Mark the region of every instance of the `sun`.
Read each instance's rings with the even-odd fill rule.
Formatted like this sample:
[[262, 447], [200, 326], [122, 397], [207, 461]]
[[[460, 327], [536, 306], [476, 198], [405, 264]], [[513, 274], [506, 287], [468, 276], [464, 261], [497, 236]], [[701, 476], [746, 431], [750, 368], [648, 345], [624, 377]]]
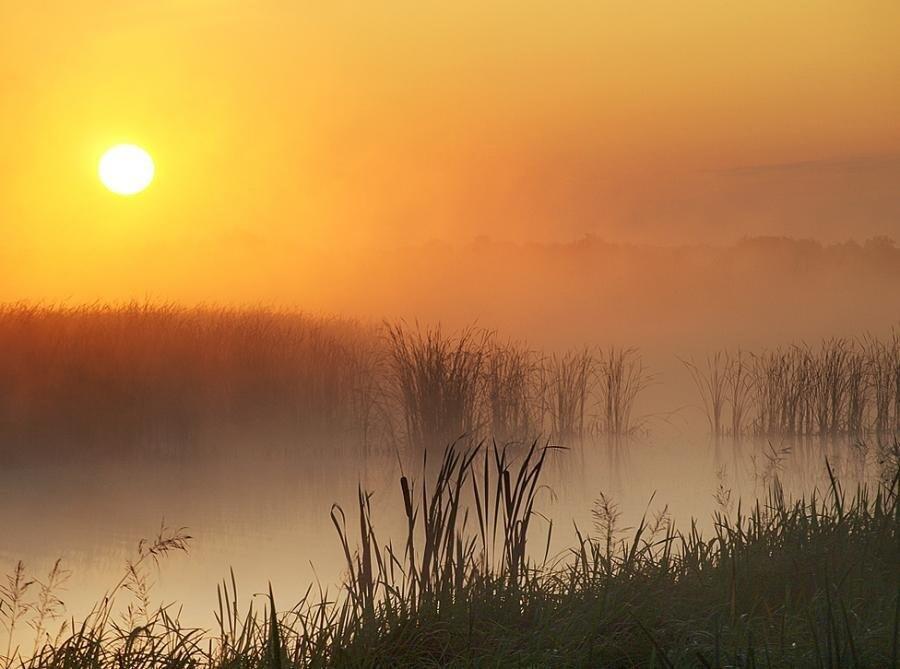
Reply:
[[113, 193], [124, 196], [134, 195], [141, 192], [147, 188], [153, 180], [155, 172], [154, 162], [148, 152], [138, 146], [130, 144], [121, 144], [108, 149], [103, 155], [99, 164], [99, 177], [102, 183]]

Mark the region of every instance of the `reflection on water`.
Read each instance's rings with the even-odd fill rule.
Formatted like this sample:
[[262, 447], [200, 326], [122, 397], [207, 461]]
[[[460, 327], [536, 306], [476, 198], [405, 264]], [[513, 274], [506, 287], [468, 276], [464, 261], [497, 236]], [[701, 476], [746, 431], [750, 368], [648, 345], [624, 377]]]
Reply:
[[[167, 557], [155, 577], [153, 597], [157, 602], [178, 601], [184, 605], [183, 622], [210, 625], [217, 583], [233, 568], [243, 595], [264, 591], [270, 581], [283, 603], [300, 597], [314, 579], [329, 587], [340, 580], [343, 561], [329, 514], [333, 502], [353, 512], [359, 482], [375, 493], [371, 502], [380, 540], [403, 535], [402, 506], [397, 482], [401, 466], [407, 474], [421, 471], [420, 458], [399, 458], [396, 452], [371, 453], [365, 457], [335, 449], [304, 456], [302, 447], [280, 452], [233, 449], [215, 456], [183, 456], [152, 460], [131, 456], [111, 461], [29, 462], [27, 456], [0, 470], [0, 525], [4, 529], [0, 555], [0, 569], [7, 574], [21, 558], [31, 575], [41, 576], [59, 556], [73, 573], [63, 597], [69, 613], [78, 619], [120, 578], [140, 539], [154, 535], [163, 519], [170, 527], [186, 526], [193, 538], [189, 554]], [[563, 551], [574, 539], [573, 523], [590, 532], [593, 527], [592, 507], [601, 492], [618, 506], [620, 529], [634, 526], [645, 512], [667, 511], [682, 529], [693, 516], [704, 530], [711, 526], [713, 512], [762, 495], [776, 479], [789, 495], [828, 489], [826, 457], [847, 489], [878, 474], [875, 451], [843, 440], [738, 441], [683, 434], [664, 427], [651, 435], [617, 442], [601, 441], [552, 453], [545, 470], [542, 510], [554, 523], [552, 551]], [[533, 539], [540, 544], [545, 531], [537, 529]]]

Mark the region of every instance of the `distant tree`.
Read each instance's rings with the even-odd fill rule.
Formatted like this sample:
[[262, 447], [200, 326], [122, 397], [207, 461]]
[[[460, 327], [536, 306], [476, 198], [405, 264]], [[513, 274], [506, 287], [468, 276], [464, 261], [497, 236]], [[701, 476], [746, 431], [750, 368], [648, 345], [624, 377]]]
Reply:
[[897, 249], [895, 240], [888, 236], [882, 235], [868, 238], [865, 242], [864, 247], [867, 251], [880, 252], [892, 252]]

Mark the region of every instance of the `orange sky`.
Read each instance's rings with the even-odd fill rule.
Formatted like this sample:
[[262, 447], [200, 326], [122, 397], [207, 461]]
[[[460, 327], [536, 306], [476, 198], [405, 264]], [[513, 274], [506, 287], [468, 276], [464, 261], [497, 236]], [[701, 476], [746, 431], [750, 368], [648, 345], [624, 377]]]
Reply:
[[[900, 4], [894, 0], [709, 2], [503, 1], [306, 3], [293, 0], [96, 0], [29, 2], [0, 1], [0, 299], [77, 296], [139, 294], [177, 295], [179, 285], [202, 284], [214, 300], [217, 275], [242, 271], [249, 295], [274, 296], [289, 267], [300, 283], [313, 281], [322, 264], [353, 263], [353, 253], [376, 246], [483, 235], [512, 240], [562, 240], [590, 233], [613, 239], [666, 243], [731, 241], [745, 234], [785, 234], [837, 239], [900, 232]], [[157, 180], [148, 192], [130, 200], [112, 196], [96, 180], [96, 163], [103, 148], [125, 140], [147, 147], [157, 162]]]

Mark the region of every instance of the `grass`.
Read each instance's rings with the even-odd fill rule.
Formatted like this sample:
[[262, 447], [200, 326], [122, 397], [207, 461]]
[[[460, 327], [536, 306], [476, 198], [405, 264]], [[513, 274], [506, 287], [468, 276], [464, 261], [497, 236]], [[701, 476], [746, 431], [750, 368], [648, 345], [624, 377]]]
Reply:
[[218, 437], [232, 427], [279, 429], [295, 434], [319, 434], [324, 431], [358, 433], [362, 421], [360, 389], [367, 387], [366, 362], [373, 356], [371, 335], [357, 322], [262, 309], [186, 308], [162, 305], [129, 304], [120, 306], [42, 307], [19, 305], [0, 307], [0, 434], [5, 445], [16, 444], [30, 449], [63, 443], [65, 452], [122, 443], [142, 447], [197, 441], [207, 431]]
[[536, 356], [534, 352], [510, 342], [504, 343], [493, 341], [491, 345], [492, 349], [487, 357], [485, 373], [485, 394], [489, 417], [490, 433], [503, 443], [514, 441], [528, 435], [535, 435], [539, 433], [538, 416], [542, 411], [535, 399]]
[[714, 436], [754, 434], [762, 436], [794, 437], [805, 436], [839, 436], [862, 437], [873, 434], [888, 438], [900, 432], [900, 334], [895, 332], [885, 340], [867, 336], [861, 339], [826, 339], [816, 349], [807, 345], [783, 347], [757, 353], [718, 351], [707, 357], [704, 363], [683, 360], [698, 390], [711, 432]]
[[626, 435], [634, 431], [638, 426], [634, 414], [634, 408], [638, 396], [653, 379], [645, 370], [638, 351], [634, 349], [619, 349], [611, 347], [601, 354], [600, 375], [600, 382], [602, 390], [602, 401], [605, 419], [602, 425], [606, 434], [618, 436]]
[[[712, 535], [703, 536], [696, 523], [679, 530], [665, 513], [642, 519], [635, 528], [620, 528], [614, 502], [602, 497], [595, 507], [595, 531], [574, 527], [572, 548], [559, 554], [549, 554], [553, 525], [540, 514], [541, 475], [551, 448], [451, 445], [434, 464], [425, 455], [421, 481], [401, 477], [398, 497], [407, 521], [407, 535], [397, 542], [378, 536], [369, 493], [361, 490], [352, 514], [336, 506], [331, 513], [346, 563], [346, 579], [336, 592], [311, 587], [302, 601], [288, 609], [280, 608], [271, 590], [259, 601], [242, 602], [233, 576], [220, 587], [214, 631], [202, 631], [182, 626], [173, 606], [114, 620], [110, 613], [126, 588], [140, 594], [141, 568], [169, 551], [186, 548], [183, 533], [161, 533], [156, 541], [143, 545], [136, 560], [83, 624], [70, 623], [62, 635], [48, 640], [35, 654], [7, 653], [9, 666], [66, 668], [225, 667], [416, 666], [897, 667], [900, 617], [900, 460], [885, 459], [881, 484], [847, 493], [825, 462], [830, 481], [828, 490], [788, 500], [775, 481], [766, 498], [732, 512], [717, 511]], [[28, 606], [7, 601], [26, 579], [19, 569], [4, 592], [4, 620], [21, 619]]]
[[496, 333], [473, 327], [454, 332], [390, 322], [379, 326], [288, 311], [134, 304], [48, 307], [19, 304], [0, 306], [0, 447], [7, 453], [48, 450], [61, 457], [92, 452], [110, 456], [123, 447], [150, 453], [227, 442], [234, 436], [291, 444], [341, 443], [343, 448], [361, 450], [405, 448], [418, 453], [428, 444], [445, 443], [465, 435], [476, 440], [493, 434], [504, 441], [529, 441], [546, 434], [559, 443], [570, 443], [599, 432], [624, 433], [635, 428], [634, 405], [646, 379], [637, 351], [584, 349], [550, 354], [498, 339]]
[[490, 433], [503, 442], [526, 442], [545, 434], [555, 444], [576, 444], [597, 433], [620, 436], [633, 432], [640, 422], [634, 417], [637, 398], [651, 380], [636, 349], [578, 349], [548, 355], [510, 342], [499, 343], [494, 332], [469, 328], [456, 335], [446, 335], [439, 329], [387, 324], [386, 329], [392, 374], [389, 386], [395, 388], [394, 401], [404, 419], [407, 441], [421, 450], [425, 445], [451, 441], [465, 435], [474, 438]]
[[543, 362], [546, 372], [541, 376], [547, 380], [545, 408], [549, 423], [548, 433], [551, 439], [557, 443], [566, 443], [583, 440], [588, 433], [588, 412], [590, 408], [590, 399], [596, 387], [597, 362], [591, 351], [584, 349], [546, 358]]
[[445, 442], [466, 434], [476, 434], [480, 429], [479, 405], [482, 375], [487, 355], [487, 333], [468, 328], [455, 337], [445, 336], [440, 328], [411, 330], [403, 325], [386, 325], [395, 399], [401, 410], [408, 443], [417, 448], [423, 448], [428, 444]]
[[711, 433], [717, 437], [722, 436], [724, 429], [723, 416], [727, 394], [726, 384], [727, 380], [728, 353], [724, 351], [718, 351], [706, 358], [705, 369], [692, 361], [680, 360], [690, 373], [693, 381], [699, 392]]

